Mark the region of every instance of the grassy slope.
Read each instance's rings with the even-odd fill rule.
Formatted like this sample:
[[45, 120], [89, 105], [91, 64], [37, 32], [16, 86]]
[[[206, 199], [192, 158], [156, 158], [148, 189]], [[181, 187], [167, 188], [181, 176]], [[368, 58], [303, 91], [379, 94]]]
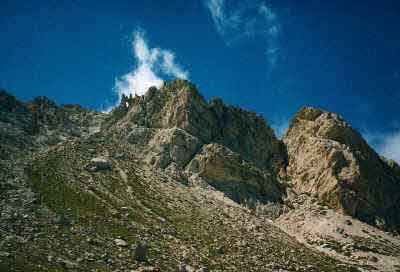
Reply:
[[[183, 262], [194, 266], [206, 266], [212, 271], [270, 271], [275, 268], [284, 268], [290, 271], [313, 271], [357, 271], [324, 255], [314, 252], [295, 242], [288, 236], [260, 218], [241, 208], [229, 205], [212, 197], [212, 193], [200, 189], [188, 188], [161, 174], [140, 166], [128, 148], [94, 135], [88, 140], [77, 142], [67, 142], [35, 157], [27, 172], [29, 185], [39, 198], [31, 207], [31, 217], [19, 226], [21, 234], [33, 229], [29, 234], [29, 240], [24, 243], [11, 243], [12, 258], [3, 259], [0, 265], [1, 270], [7, 267], [14, 271], [61, 271], [68, 270], [68, 264], [64, 260], [71, 261], [74, 271], [127, 271], [142, 265], [134, 260], [131, 247], [140, 241], [146, 241], [150, 247], [148, 265], [160, 267], [162, 271], [176, 271], [179, 264]], [[124, 159], [113, 159], [113, 171], [90, 173], [85, 170], [85, 166], [91, 158], [109, 152], [111, 156], [123, 152]], [[112, 241], [119, 236], [131, 245], [126, 247], [117, 247]]]

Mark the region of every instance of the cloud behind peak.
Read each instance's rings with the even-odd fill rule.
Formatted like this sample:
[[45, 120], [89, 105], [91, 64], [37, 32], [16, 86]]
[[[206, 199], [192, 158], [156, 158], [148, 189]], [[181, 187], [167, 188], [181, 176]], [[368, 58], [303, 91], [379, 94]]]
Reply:
[[154, 86], [159, 87], [163, 84], [164, 78], [168, 76], [183, 79], [188, 79], [189, 73], [185, 70], [176, 62], [175, 54], [170, 50], [159, 48], [157, 47], [151, 48], [148, 44], [145, 38], [145, 32], [138, 30], [133, 33], [132, 48], [136, 64], [133, 70], [126, 74], [116, 79], [114, 88], [120, 98], [122, 94], [129, 95], [143, 95], [150, 87]]

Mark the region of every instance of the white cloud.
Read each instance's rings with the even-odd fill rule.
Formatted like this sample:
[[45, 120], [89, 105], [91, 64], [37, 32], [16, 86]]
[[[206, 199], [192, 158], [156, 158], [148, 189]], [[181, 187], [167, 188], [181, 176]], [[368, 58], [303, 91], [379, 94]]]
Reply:
[[207, 6], [209, 9], [211, 13], [212, 18], [217, 29], [217, 31], [223, 34], [225, 33], [225, 29], [234, 22], [228, 22], [232, 19], [231, 18], [227, 19], [225, 15], [223, 10], [224, 6], [224, 0], [212, 0], [208, 1]]
[[187, 79], [188, 77], [188, 72], [181, 69], [179, 65], [175, 63], [175, 57], [174, 53], [170, 51], [164, 50], [163, 52], [163, 56], [162, 69], [166, 74], [173, 75], [179, 78], [183, 79]]
[[263, 1], [259, 0], [229, 1], [221, 0], [206, 0], [206, 5], [211, 14], [211, 16], [217, 31], [224, 39], [227, 45], [233, 45], [237, 40], [246, 39], [257, 37], [262, 37], [265, 41], [265, 53], [268, 61], [272, 68], [276, 64], [279, 54], [278, 39], [281, 31], [277, 16]]
[[259, 5], [259, 13], [263, 15], [267, 20], [272, 21], [276, 19], [276, 15], [272, 12], [272, 10], [263, 3]]
[[282, 139], [289, 127], [290, 121], [289, 119], [282, 119], [282, 118], [275, 121], [272, 121], [271, 126], [271, 127], [274, 131], [276, 135], [279, 139]]
[[400, 132], [399, 132], [386, 136], [380, 148], [380, 150], [381, 154], [388, 158], [389, 158], [394, 160], [400, 164]]
[[183, 70], [180, 65], [177, 64], [175, 60], [175, 54], [169, 50], [158, 48], [150, 48], [145, 39], [143, 31], [135, 31], [132, 43], [133, 52], [136, 61], [136, 65], [134, 69], [116, 80], [114, 87], [120, 98], [122, 94], [129, 95], [142, 95], [146, 93], [149, 88], [153, 86], [160, 87], [163, 83], [163, 76], [170, 76], [183, 79], [187, 79], [189, 75], [187, 71]]
[[367, 141], [370, 145], [374, 147], [377, 152], [386, 157], [395, 161], [400, 164], [400, 130], [392, 133], [365, 133], [364, 136]]

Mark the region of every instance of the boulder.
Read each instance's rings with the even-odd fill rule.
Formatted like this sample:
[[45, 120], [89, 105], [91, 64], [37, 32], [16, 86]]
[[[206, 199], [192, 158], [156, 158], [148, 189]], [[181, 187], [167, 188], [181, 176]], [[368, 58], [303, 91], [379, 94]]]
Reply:
[[116, 239], [114, 240], [114, 244], [120, 247], [124, 247], [128, 246], [128, 244], [125, 240], [121, 239], [117, 238], [119, 239]]
[[140, 243], [135, 247], [134, 252], [134, 256], [135, 260], [140, 261], [138, 262], [143, 262], [147, 261], [148, 249], [148, 245], [145, 243]]
[[91, 172], [103, 171], [112, 170], [112, 164], [110, 160], [106, 158], [102, 157], [97, 157], [91, 159], [89, 164], [86, 167], [87, 170]]

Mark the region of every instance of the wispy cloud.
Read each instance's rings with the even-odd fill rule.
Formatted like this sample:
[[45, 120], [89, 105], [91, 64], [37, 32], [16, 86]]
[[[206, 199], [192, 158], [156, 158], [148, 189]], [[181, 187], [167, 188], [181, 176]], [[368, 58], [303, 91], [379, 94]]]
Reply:
[[271, 127], [274, 131], [276, 135], [281, 140], [287, 131], [290, 123], [290, 119], [279, 118], [281, 119], [273, 120], [271, 123]]
[[149, 47], [143, 31], [134, 31], [132, 44], [133, 52], [136, 61], [136, 65], [133, 70], [119, 78], [116, 79], [115, 86], [115, 90], [120, 98], [122, 94], [129, 95], [143, 95], [152, 86], [160, 87], [163, 83], [165, 75], [183, 79], [187, 79], [189, 77], [189, 73], [185, 70], [176, 62], [174, 53], [169, 50], [156, 47], [154, 48]]
[[281, 32], [279, 21], [277, 16], [270, 7], [260, 0], [229, 1], [223, 0], [207, 0], [206, 5], [211, 14], [211, 16], [217, 31], [224, 39], [227, 45], [232, 45], [238, 40], [247, 38], [262, 37], [265, 41], [265, 52], [268, 62], [272, 67], [276, 65], [279, 55], [278, 39]]
[[392, 133], [365, 133], [364, 136], [367, 141], [370, 145], [374, 147], [377, 152], [386, 157], [395, 161], [400, 164], [400, 130]]

